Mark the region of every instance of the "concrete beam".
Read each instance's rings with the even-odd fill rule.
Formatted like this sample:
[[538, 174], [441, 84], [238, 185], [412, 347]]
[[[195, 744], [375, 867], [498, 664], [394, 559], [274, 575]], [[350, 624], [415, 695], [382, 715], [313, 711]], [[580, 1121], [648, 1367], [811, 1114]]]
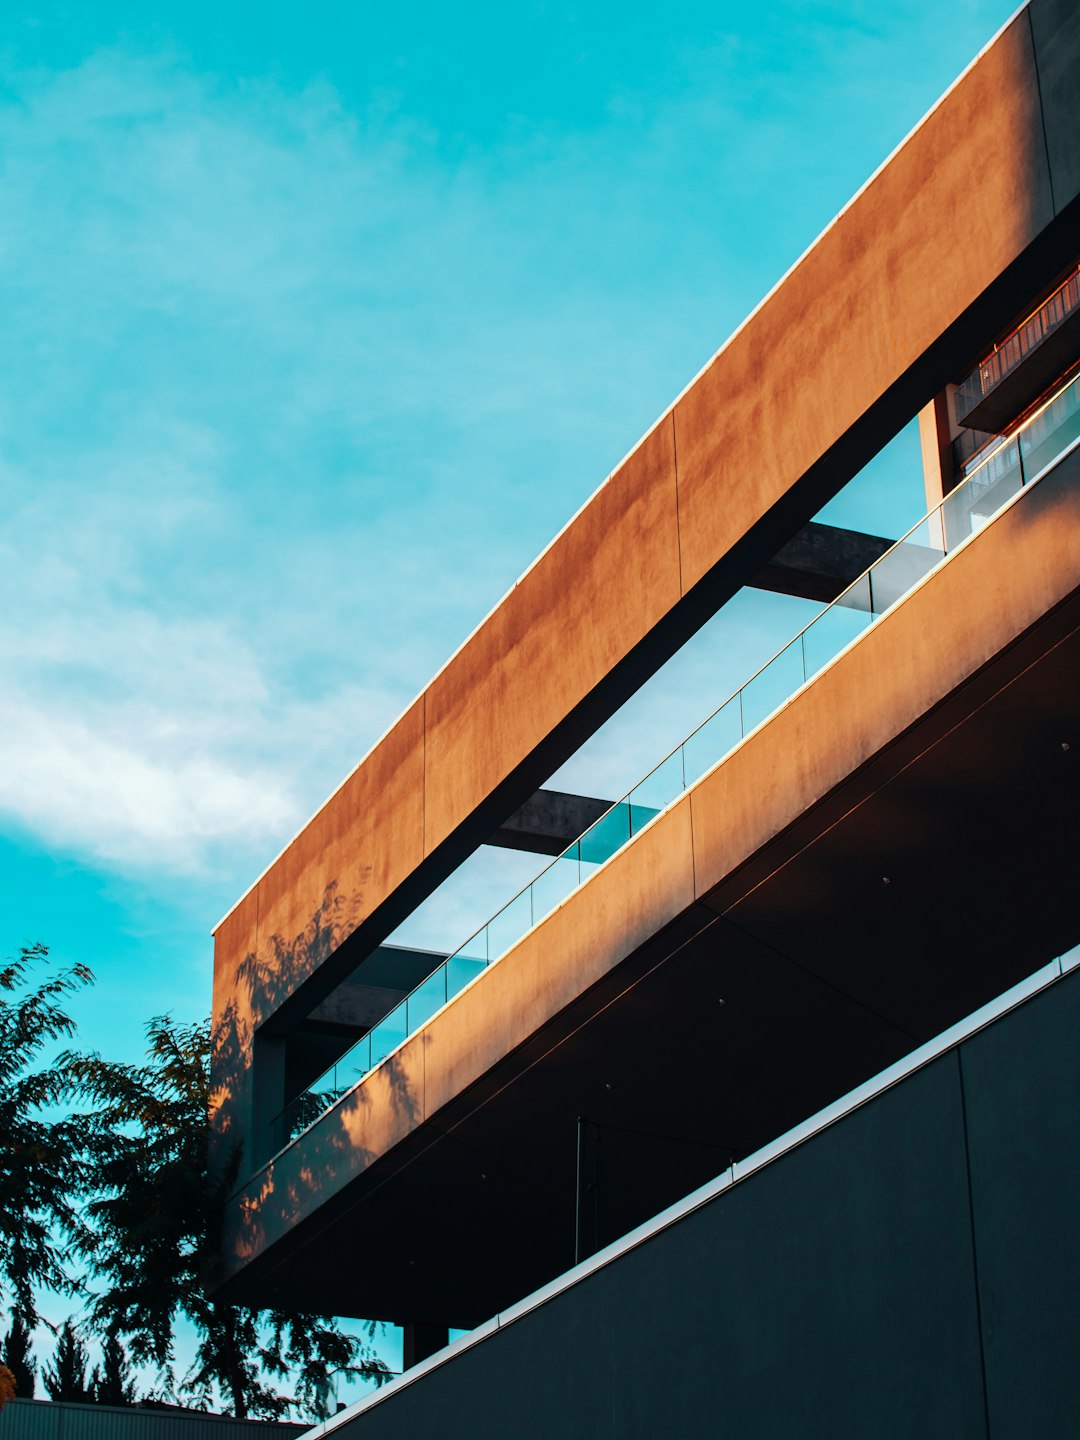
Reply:
[[748, 582], [750, 587], [825, 603], [832, 601], [879, 558], [895, 542], [889, 539], [816, 522], [810, 522], [790, 541]]
[[354, 1032], [358, 1035], [369, 1030], [394, 1008], [410, 991], [393, 989], [350, 982], [344, 982], [313, 1010], [304, 1024], [305, 1029], [326, 1027]]
[[369, 1029], [388, 1013], [398, 1001], [422, 983], [446, 958], [445, 953], [386, 945], [379, 947], [358, 966], [351, 976], [340, 984], [309, 1013], [305, 1025], [342, 1027], [359, 1032]]
[[612, 801], [541, 788], [486, 840], [489, 845], [557, 857], [611, 807]]

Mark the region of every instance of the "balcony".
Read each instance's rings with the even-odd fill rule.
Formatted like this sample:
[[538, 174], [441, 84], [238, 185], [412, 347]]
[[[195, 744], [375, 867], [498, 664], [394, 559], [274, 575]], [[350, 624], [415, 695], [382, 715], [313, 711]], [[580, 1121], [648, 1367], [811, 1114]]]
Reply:
[[1080, 441], [1080, 379], [1074, 379], [871, 566], [642, 779], [441, 964], [288, 1105], [275, 1124], [277, 1146], [287, 1145], [313, 1124], [554, 910], [714, 767], [997, 513], [1026, 485], [1034, 484]]
[[956, 422], [968, 429], [999, 435], [1080, 357], [1080, 271], [1075, 272], [982, 362], [958, 388], [955, 395]]
[[[1076, 808], [1077, 666], [1080, 661], [1080, 457], [1070, 396], [1015, 442], [1016, 466], [989, 467], [969, 496], [967, 537], [878, 619], [853, 609], [858, 637], [576, 888], [368, 1072], [345, 1092], [241, 1187], [226, 1208], [220, 1292], [234, 1299], [400, 1319], [421, 1316], [466, 1329], [564, 1271], [574, 1261], [576, 1138], [582, 1116], [601, 1137], [603, 1207], [589, 1218], [588, 1248], [610, 1242], [937, 1034], [1075, 941], [1075, 846], [1046, 840], [1070, 835]], [[916, 558], [936, 539], [913, 535]]]

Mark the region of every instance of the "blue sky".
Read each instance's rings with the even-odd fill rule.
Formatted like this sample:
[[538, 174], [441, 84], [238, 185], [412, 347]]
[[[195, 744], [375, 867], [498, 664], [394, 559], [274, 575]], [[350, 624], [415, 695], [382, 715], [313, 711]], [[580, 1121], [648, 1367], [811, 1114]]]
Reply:
[[[227, 5], [223, 4], [6, 5], [0, 23], [0, 585], [5, 621], [0, 651], [0, 933], [6, 953], [35, 938], [95, 969], [98, 987], [78, 1004], [84, 1041], [120, 1057], [139, 1053], [145, 1018], [167, 1008], [188, 1019], [209, 1008], [210, 928], [729, 333], [1006, 18], [1009, 2], [794, 3], [664, 7]], [[883, 530], [912, 513], [914, 487], [868, 491], [861, 521]], [[774, 621], [758, 606], [736, 617], [756, 644]], [[916, 458], [909, 433], [896, 473]]]
[[[26, 6], [14, 0], [0, 14], [0, 595], [0, 946], [43, 940], [63, 959], [90, 962], [99, 984], [76, 1003], [83, 1042], [121, 1059], [140, 1054], [145, 1019], [165, 1009], [191, 1019], [209, 1010], [212, 926], [600, 481], [1005, 19], [1012, 0], [919, 0], [641, 6], [146, 3]], [[624, 789], [806, 618], [771, 597], [746, 597], [565, 772], [585, 789]], [[909, 429], [837, 517], [894, 532], [921, 509], [916, 445]], [[413, 939], [454, 944], [523, 878], [515, 857], [500, 856], [469, 895], [448, 892], [414, 924]]]

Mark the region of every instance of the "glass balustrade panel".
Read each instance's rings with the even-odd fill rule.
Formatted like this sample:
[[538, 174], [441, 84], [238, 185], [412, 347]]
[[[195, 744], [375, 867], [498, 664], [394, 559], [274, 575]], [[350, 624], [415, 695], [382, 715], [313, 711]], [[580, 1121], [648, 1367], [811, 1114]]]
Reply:
[[831, 604], [830, 608], [836, 607], [866, 614], [872, 610], [869, 578], [869, 574], [864, 574], [845, 589]]
[[307, 1087], [309, 1093], [316, 1095], [328, 1097], [328, 1104], [341, 1093], [342, 1086], [338, 1084], [337, 1071], [339, 1062], [332, 1066]]
[[627, 805], [631, 834], [637, 835], [652, 818], [685, 791], [686, 787], [682, 746], [680, 746], [651, 771], [630, 793]]
[[804, 669], [808, 680], [828, 664], [871, 623], [872, 617], [869, 607], [869, 587], [867, 583], [866, 590], [868, 604], [866, 608], [852, 608], [836, 603], [824, 611], [807, 628], [801, 637]]
[[622, 801], [597, 820], [583, 835], [579, 843], [582, 880], [609, 859], [630, 837], [630, 812], [628, 803]]
[[782, 705], [804, 682], [803, 653], [801, 644], [794, 642], [782, 651], [741, 690], [743, 733], [747, 733]]
[[881, 614], [905, 595], [939, 563], [944, 555], [943, 544], [935, 543], [936, 517], [928, 517], [907, 536], [877, 561], [871, 569], [869, 576], [871, 606], [874, 616]]
[[[404, 1042], [408, 1035], [406, 1002], [403, 1001], [373, 1027], [370, 1033], [370, 1055], [368, 1068], [373, 1069], [393, 1051]], [[362, 1078], [364, 1071], [355, 1078]]]
[[371, 1036], [370, 1032], [352, 1045], [335, 1065], [335, 1075], [337, 1083], [337, 1095], [341, 1095], [371, 1069]]
[[552, 912], [581, 882], [580, 845], [576, 842], [565, 854], [559, 857], [532, 882], [533, 902], [533, 912], [536, 923]]
[[1071, 445], [1080, 437], [1080, 377], [1078, 377], [1038, 415], [1019, 436], [1025, 483], [1031, 483]]
[[446, 967], [443, 963], [435, 971], [407, 996], [407, 1030], [410, 1035], [447, 1002], [447, 976]]
[[447, 1000], [451, 999], [462, 990], [479, 974], [487, 967], [487, 961], [470, 955], [464, 950], [456, 953], [448, 959], [445, 966], [446, 978]]
[[990, 517], [1020, 489], [1023, 482], [1018, 444], [1014, 441], [1001, 447], [960, 486], [946, 497], [939, 509], [946, 551], [950, 552], [984, 525]]
[[740, 700], [737, 694], [726, 702], [720, 709], [689, 736], [682, 746], [683, 760], [683, 772], [687, 788], [694, 784], [738, 743], [742, 737]]
[[533, 925], [531, 890], [527, 889], [514, 898], [488, 922], [488, 946], [490, 959], [494, 961], [519, 941]]

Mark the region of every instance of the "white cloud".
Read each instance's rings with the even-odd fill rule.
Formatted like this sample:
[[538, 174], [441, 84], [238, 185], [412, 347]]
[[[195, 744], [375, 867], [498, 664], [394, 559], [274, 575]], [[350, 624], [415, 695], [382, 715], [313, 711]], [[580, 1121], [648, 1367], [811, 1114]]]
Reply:
[[[6, 521], [0, 545], [0, 606], [7, 620], [0, 637], [0, 813], [54, 847], [126, 869], [201, 870], [225, 853], [249, 866], [272, 851], [302, 819], [360, 734], [378, 722], [393, 700], [340, 677], [330, 698], [305, 699], [283, 676], [268, 673], [254, 640], [227, 616], [193, 610], [183, 584], [156, 585], [156, 575], [201, 527], [219, 525], [229, 505], [214, 493], [213, 450], [202, 435], [184, 460], [180, 435], [173, 434], [160, 461], [146, 451], [127, 457], [128, 475], [117, 473], [118, 456], [86, 457], [83, 484], [63, 480], [40, 486], [7, 470], [2, 477]], [[130, 482], [149, 475], [157, 480], [149, 495]]]

